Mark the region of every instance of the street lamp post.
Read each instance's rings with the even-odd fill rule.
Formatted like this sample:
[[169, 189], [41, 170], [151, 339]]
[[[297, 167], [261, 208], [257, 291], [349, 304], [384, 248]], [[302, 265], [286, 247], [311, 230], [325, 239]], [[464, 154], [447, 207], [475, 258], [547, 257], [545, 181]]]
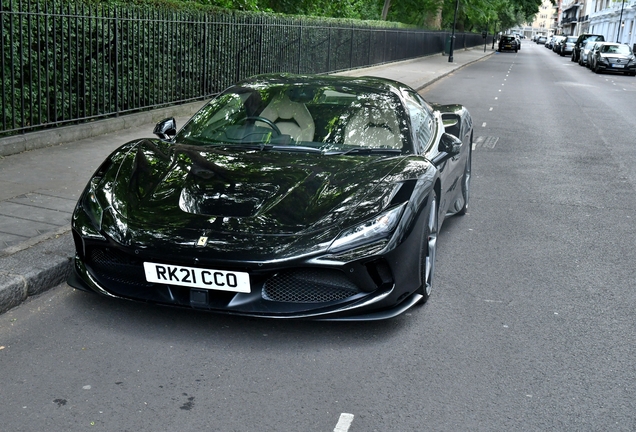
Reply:
[[452, 31], [450, 44], [449, 57], [448, 61], [452, 63], [453, 61], [454, 42], [455, 40], [455, 31], [457, 15], [458, 10], [459, 0], [456, 0], [456, 6], [454, 14], [453, 26]]
[[619, 39], [622, 26], [621, 27], [623, 13], [624, 7], [624, 0], [622, 0], [620, 18], [618, 24], [617, 36], [616, 43], [619, 43]]

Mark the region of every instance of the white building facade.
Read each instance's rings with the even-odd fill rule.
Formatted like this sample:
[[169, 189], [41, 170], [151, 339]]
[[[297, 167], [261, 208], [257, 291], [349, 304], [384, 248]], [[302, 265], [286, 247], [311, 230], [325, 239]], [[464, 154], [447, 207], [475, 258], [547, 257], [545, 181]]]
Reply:
[[613, 1], [611, 0], [586, 0], [593, 3], [589, 16], [589, 23], [588, 32], [595, 34], [602, 34], [607, 41], [623, 43], [633, 47], [636, 42], [636, 0]]
[[633, 48], [636, 44], [636, 0], [556, 0], [556, 5], [552, 5], [550, 0], [544, 0], [534, 21], [531, 25], [519, 28], [518, 31], [528, 36], [540, 34], [548, 35], [555, 34], [571, 35], [576, 36], [585, 33], [599, 34], [603, 35], [606, 41], [625, 43]]

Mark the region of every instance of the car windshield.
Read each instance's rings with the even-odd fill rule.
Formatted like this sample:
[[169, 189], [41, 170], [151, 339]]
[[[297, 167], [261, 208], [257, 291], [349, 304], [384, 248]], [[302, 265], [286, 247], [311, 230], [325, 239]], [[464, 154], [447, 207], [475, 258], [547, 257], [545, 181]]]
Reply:
[[625, 45], [602, 45], [600, 49], [600, 52], [604, 54], [614, 54], [629, 55], [631, 52], [629, 46]]
[[257, 80], [247, 84], [235, 86], [218, 96], [195, 115], [176, 136], [176, 142], [193, 145], [214, 145], [271, 148], [284, 148], [290, 151], [346, 152], [355, 149], [373, 150], [377, 153], [410, 153], [411, 147], [405, 113], [401, 100], [394, 93], [364, 86], [296, 83], [273, 83]]

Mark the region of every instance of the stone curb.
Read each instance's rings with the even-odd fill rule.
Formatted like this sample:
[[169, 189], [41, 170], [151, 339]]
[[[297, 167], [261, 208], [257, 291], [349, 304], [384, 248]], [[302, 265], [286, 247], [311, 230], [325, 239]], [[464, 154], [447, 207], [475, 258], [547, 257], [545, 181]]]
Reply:
[[64, 282], [67, 278], [71, 271], [72, 258], [74, 254], [72, 237], [69, 231], [54, 238], [48, 239], [11, 255], [0, 258], [0, 299], [0, 314], [24, 302], [28, 297], [39, 294]]

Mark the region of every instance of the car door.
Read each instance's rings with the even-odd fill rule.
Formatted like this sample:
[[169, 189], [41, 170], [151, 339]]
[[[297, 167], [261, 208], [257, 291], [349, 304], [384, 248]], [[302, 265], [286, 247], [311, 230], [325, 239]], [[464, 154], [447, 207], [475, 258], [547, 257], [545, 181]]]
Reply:
[[465, 152], [460, 151], [454, 155], [446, 151], [445, 146], [449, 141], [442, 136], [445, 132], [441, 117], [438, 112], [437, 116], [432, 108], [415, 92], [407, 91], [405, 95], [405, 101], [411, 124], [414, 143], [415, 148], [436, 166], [439, 172], [442, 185], [442, 193], [440, 197], [440, 208], [445, 212], [457, 193], [461, 193], [461, 178], [464, 172], [464, 162], [461, 157]]

